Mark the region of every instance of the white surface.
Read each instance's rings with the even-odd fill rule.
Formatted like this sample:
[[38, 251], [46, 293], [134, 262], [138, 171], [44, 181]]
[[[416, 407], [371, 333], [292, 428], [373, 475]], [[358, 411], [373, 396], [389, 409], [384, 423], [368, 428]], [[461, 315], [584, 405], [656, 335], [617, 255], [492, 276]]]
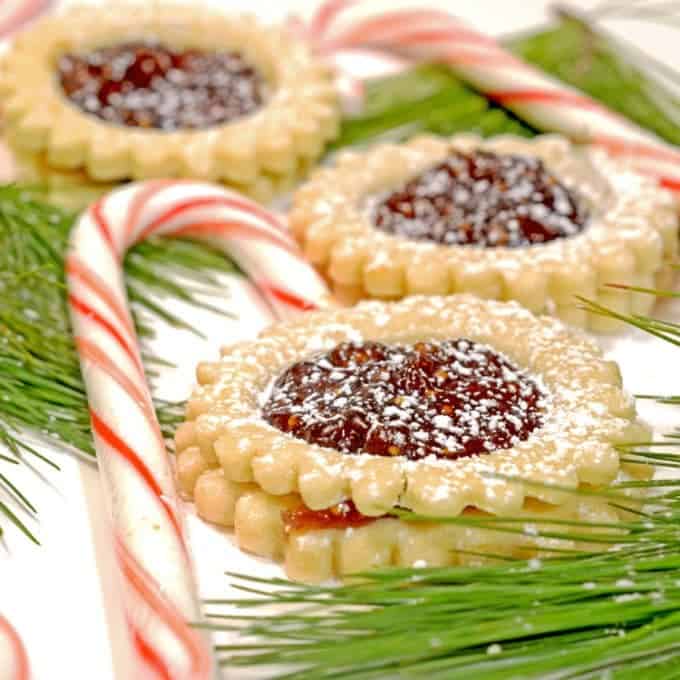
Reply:
[[[113, 680], [133, 680], [123, 667], [114, 668], [116, 633], [121, 621], [106, 621], [105, 602], [106, 584], [111, 582], [113, 565], [106, 533], [106, 520], [100, 506], [96, 470], [72, 456], [56, 454], [63, 468], [58, 474], [38, 464], [35, 473], [23, 469], [17, 476], [40, 510], [40, 523], [36, 530], [43, 546], [33, 546], [10, 529], [0, 545], [0, 611], [12, 621], [27, 645], [35, 680]], [[220, 345], [254, 334], [266, 321], [266, 316], [245, 285], [233, 280], [228, 285], [228, 307], [242, 310], [240, 321], [200, 313], [196, 321], [211, 340], [205, 342], [188, 333], [164, 329], [157, 342], [161, 353], [178, 364], [177, 370], [165, 372], [159, 385], [164, 397], [185, 398], [193, 382], [193, 370], [197, 361], [215, 357]], [[677, 365], [677, 350], [640, 334], [605, 343], [613, 358], [621, 362], [626, 386], [633, 392], [677, 392], [677, 372], [668, 368]], [[189, 523], [193, 549], [199, 557], [198, 572], [202, 595], [218, 597], [227, 593], [225, 570], [276, 573], [278, 568], [241, 554], [225, 534], [191, 517]], [[457, 1], [436, 3], [453, 10], [478, 27], [492, 34], [514, 32], [542, 22], [547, 1], [529, 0], [519, 3], [503, 0]], [[653, 49], [656, 56], [672, 63], [678, 34], [667, 28], [613, 21], [608, 28]], [[275, 19], [300, 9], [307, 10], [317, 4], [310, 0], [281, 3], [251, 0], [246, 8]], [[662, 431], [675, 426], [673, 410], [642, 401], [639, 412]], [[244, 2], [230, 0], [217, 3], [223, 7], [244, 8]], [[662, 312], [680, 319], [680, 304], [673, 311], [667, 306]], [[589, 7], [594, 1], [571, 2], [575, 7]], [[197, 313], [186, 311], [193, 319]]]

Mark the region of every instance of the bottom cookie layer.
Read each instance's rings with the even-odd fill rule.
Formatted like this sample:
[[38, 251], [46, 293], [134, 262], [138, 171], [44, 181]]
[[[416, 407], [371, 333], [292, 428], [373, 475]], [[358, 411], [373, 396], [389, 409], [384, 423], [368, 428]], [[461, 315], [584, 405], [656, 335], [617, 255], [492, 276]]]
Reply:
[[[13, 154], [16, 162], [17, 180], [39, 184], [45, 187], [47, 200], [56, 205], [69, 210], [81, 210], [98, 198], [114, 190], [121, 183], [102, 182], [93, 180], [83, 171], [58, 170], [49, 166], [43, 156], [14, 151]], [[301, 161], [294, 172], [283, 175], [263, 174], [250, 184], [230, 184], [229, 187], [265, 205], [271, 203], [274, 199], [291, 191], [304, 177], [308, 170], [308, 161]]]
[[[617, 319], [587, 312], [580, 301], [574, 297], [573, 303], [565, 303], [544, 309], [532, 310], [538, 313], [547, 312], [570, 325], [600, 333], [619, 333], [626, 327], [626, 323]], [[657, 300], [655, 295], [627, 290], [611, 288], [599, 288], [590, 299], [612, 311], [624, 315], [648, 315], [652, 310]], [[655, 275], [640, 276], [631, 284], [637, 287], [662, 290], [670, 290], [676, 278], [672, 261], [668, 260]], [[372, 297], [362, 286], [341, 284], [325, 276], [336, 300], [344, 306], [352, 306], [365, 299]], [[494, 297], [481, 288], [475, 294], [482, 298]]]
[[[255, 485], [232, 482], [225, 478], [221, 469], [203, 469], [197, 476], [200, 453], [187, 449], [178, 458], [178, 472], [181, 485], [186, 492], [192, 489], [197, 512], [203, 519], [221, 526], [234, 528], [236, 540], [241, 549], [256, 555], [283, 562], [287, 574], [292, 580], [313, 583], [344, 577], [380, 567], [397, 566], [409, 567], [476, 566], [507, 558], [545, 558], [566, 550], [599, 550], [608, 545], [596, 542], [596, 533], [604, 531], [611, 535], [612, 530], [598, 527], [570, 527], [568, 522], [617, 523], [623, 514], [604, 499], [573, 493], [563, 505], [551, 505], [530, 498], [512, 520], [496, 518], [473, 508], [466, 509], [461, 516], [450, 522], [410, 522], [394, 517], [382, 517], [343, 528], [311, 529], [292, 528], [285, 520], [287, 514], [302, 507], [299, 495], [272, 496]], [[579, 535], [579, 540], [561, 537], [570, 530]], [[593, 536], [593, 542], [586, 541], [589, 535]]]

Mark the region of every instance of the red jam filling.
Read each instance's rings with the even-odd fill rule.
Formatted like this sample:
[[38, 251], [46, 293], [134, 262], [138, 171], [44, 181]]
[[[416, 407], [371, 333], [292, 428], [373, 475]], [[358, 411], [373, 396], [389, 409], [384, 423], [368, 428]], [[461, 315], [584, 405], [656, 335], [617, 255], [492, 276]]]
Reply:
[[565, 187], [548, 171], [540, 159], [515, 155], [499, 155], [484, 151], [465, 153], [453, 151], [444, 161], [408, 181], [397, 190], [382, 198], [372, 214], [374, 225], [380, 230], [409, 239], [430, 241], [447, 245], [470, 245], [513, 248], [543, 243], [577, 234], [585, 228], [589, 213], [576, 194]]
[[440, 342], [423, 342], [412, 345], [387, 345], [375, 342], [342, 343], [328, 353], [294, 364], [277, 379], [263, 408], [263, 418], [273, 426], [302, 440], [349, 454], [366, 453], [384, 456], [401, 456], [416, 460], [432, 455], [450, 459], [481, 454], [510, 447], [525, 439], [542, 424], [546, 395], [532, 378], [490, 347], [465, 339]]
[[209, 52], [196, 49], [174, 50], [154, 42], [131, 42], [78, 54], [65, 54], [60, 58], [57, 68], [60, 84], [68, 99], [85, 112], [112, 123], [127, 126], [167, 130], [204, 128], [221, 124], [252, 113], [261, 107], [264, 97], [265, 83], [258, 71], [236, 52]]
[[380, 517], [371, 517], [361, 514], [350, 499], [329, 508], [321, 510], [313, 510], [303, 505], [293, 510], [283, 511], [282, 516], [286, 532], [296, 532], [312, 530], [337, 529], [343, 529], [363, 526], [376, 521]]

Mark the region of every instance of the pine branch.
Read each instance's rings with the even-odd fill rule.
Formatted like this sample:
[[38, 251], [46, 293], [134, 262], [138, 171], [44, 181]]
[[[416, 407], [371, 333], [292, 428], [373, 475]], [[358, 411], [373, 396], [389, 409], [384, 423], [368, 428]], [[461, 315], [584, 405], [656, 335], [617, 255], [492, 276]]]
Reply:
[[[391, 678], [473, 678], [496, 680], [507, 678], [596, 678], [673, 677], [680, 658], [680, 581], [677, 576], [680, 565], [680, 477], [647, 481], [620, 482], [604, 490], [575, 490], [570, 493], [600, 496], [629, 517], [619, 523], [545, 520], [540, 518], [421, 518], [401, 512], [402, 520], [452, 523], [465, 527], [517, 533], [531, 528], [531, 535], [545, 539], [579, 541], [588, 544], [573, 550], [551, 550], [547, 559], [522, 561], [503, 558], [486, 567], [390, 568], [357, 575], [347, 586], [313, 586], [229, 573], [233, 587], [243, 596], [209, 602], [209, 630], [238, 636], [239, 644], [217, 644], [220, 663], [240, 667], [277, 666], [275, 677], [302, 680], [321, 678], [372, 680]], [[680, 468], [680, 432], [672, 433], [662, 442], [632, 442], [620, 446], [622, 461], [651, 464], [672, 470]], [[581, 300], [587, 311], [622, 320], [657, 337], [662, 327], [671, 343], [680, 338], [680, 324], [644, 316], [619, 314], [592, 301]], [[634, 507], [625, 491], [643, 489], [655, 492], [646, 508]], [[664, 402], [680, 403], [680, 397], [664, 396]]]
[[[680, 144], [680, 100], [664, 84], [664, 80], [680, 83], [680, 73], [618, 38], [605, 34], [588, 19], [564, 8], [559, 10], [557, 23], [547, 29], [508, 39], [504, 44], [519, 56], [561, 80], [581, 90], [673, 144]], [[400, 140], [422, 132], [445, 135], [461, 132], [475, 132], [483, 136], [506, 134], [531, 136], [537, 132], [510, 112], [490, 102], [462, 82], [445, 66], [423, 65], [397, 75], [368, 81], [364, 109], [360, 115], [343, 121], [340, 136], [332, 146], [332, 151], [351, 145]]]
[[[680, 73], [660, 63], [634, 46], [603, 32], [596, 24], [566, 8], [558, 10], [558, 22], [549, 29], [511, 41], [506, 45], [519, 56], [566, 83], [574, 86], [645, 128], [654, 132], [671, 144], [680, 144], [680, 99], [667, 89], [655, 74], [680, 82]], [[603, 13], [611, 14], [613, 7]]]
[[[34, 193], [15, 186], [0, 187], [0, 394], [0, 442], [12, 456], [2, 456], [0, 472], [0, 489], [8, 502], [0, 505], [0, 514], [35, 540], [24, 523], [10, 508], [10, 503], [22, 505], [34, 515], [35, 509], [10, 479], [12, 466], [34, 456], [49, 466], [58, 467], [56, 462], [23, 441], [26, 428], [90, 455], [94, 454], [85, 392], [68, 320], [63, 260], [74, 216], [41, 202]], [[171, 311], [169, 301], [179, 299], [200, 307], [213, 308], [177, 284], [175, 278], [179, 275], [201, 288], [217, 286], [216, 273], [236, 270], [222, 254], [203, 245], [187, 241], [155, 241], [141, 244], [130, 253], [125, 263], [129, 295], [137, 311], [143, 310], [148, 318], [159, 318], [178, 327], [192, 327]], [[156, 410], [164, 432], [169, 437], [182, 416], [181, 405], [158, 401]], [[137, 322], [139, 334], [149, 337], [151, 328]], [[145, 356], [147, 364], [160, 362], [157, 357]]]
[[367, 82], [364, 107], [361, 115], [343, 121], [339, 138], [331, 146], [332, 151], [348, 146], [384, 140], [398, 141], [422, 132], [445, 135], [450, 135], [459, 132], [475, 132], [483, 136], [502, 134], [515, 134], [523, 136], [533, 136], [536, 132], [509, 112], [492, 103], [456, 78], [447, 67], [438, 65], [422, 65], [397, 75], [375, 79]]

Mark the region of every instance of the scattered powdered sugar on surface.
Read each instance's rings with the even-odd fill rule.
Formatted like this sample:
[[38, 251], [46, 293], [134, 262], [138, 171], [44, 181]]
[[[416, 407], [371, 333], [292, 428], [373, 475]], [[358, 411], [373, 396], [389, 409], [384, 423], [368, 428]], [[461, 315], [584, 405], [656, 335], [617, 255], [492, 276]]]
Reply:
[[613, 597], [614, 602], [619, 603], [626, 603], [642, 599], [643, 595], [637, 592], [633, 592], [631, 593], [627, 593], [619, 595]]

